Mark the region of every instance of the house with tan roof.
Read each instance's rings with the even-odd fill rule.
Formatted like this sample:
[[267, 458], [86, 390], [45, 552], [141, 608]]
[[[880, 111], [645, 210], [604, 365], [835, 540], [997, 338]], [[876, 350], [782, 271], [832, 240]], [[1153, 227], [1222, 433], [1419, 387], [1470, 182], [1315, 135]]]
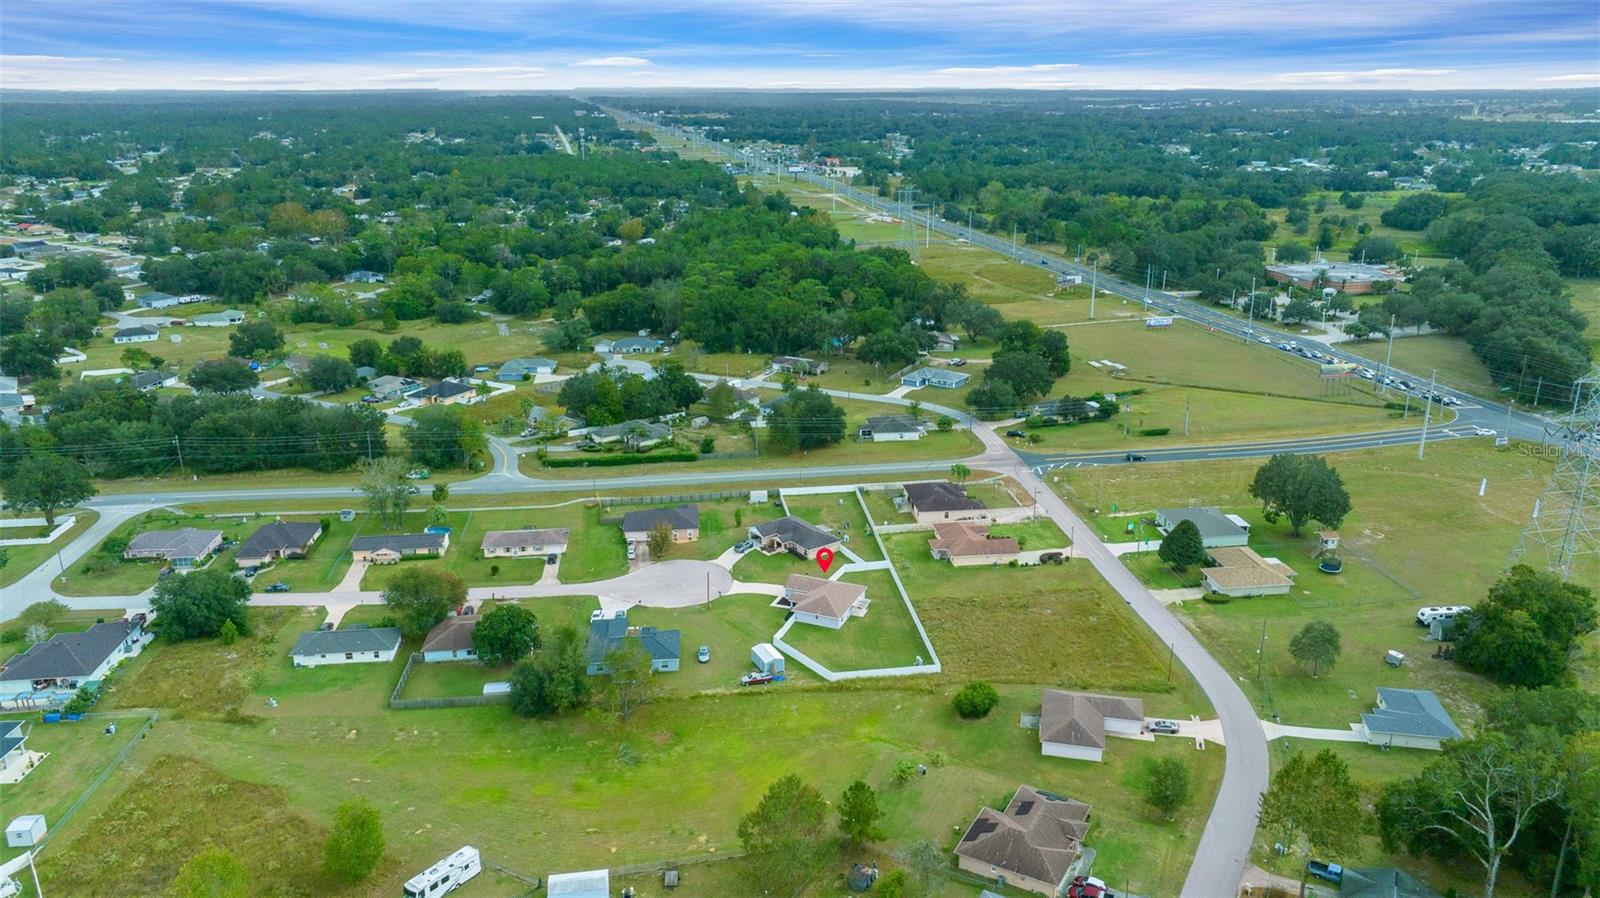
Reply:
[[932, 556], [939, 560], [947, 560], [954, 566], [998, 565], [1016, 560], [1020, 552], [1020, 546], [1016, 538], [988, 536], [988, 526], [961, 522], [934, 524], [935, 537], [928, 541]]
[[1004, 877], [1005, 885], [1049, 896], [1058, 895], [1076, 871], [1090, 821], [1090, 805], [1021, 784], [1003, 811], [983, 807], [954, 850], [961, 870], [991, 881]]
[[1232, 597], [1287, 594], [1293, 584], [1296, 572], [1275, 558], [1264, 558], [1247, 546], [1213, 548], [1209, 550], [1213, 565], [1201, 569], [1203, 584], [1209, 591]]
[[1143, 733], [1144, 715], [1142, 700], [1129, 698], [1048, 689], [1043, 692], [1039, 722], [1042, 755], [1101, 762], [1107, 734], [1136, 737]]
[[794, 621], [835, 629], [841, 628], [849, 617], [865, 617], [870, 602], [866, 597], [866, 587], [858, 584], [792, 573], [786, 581], [783, 594], [774, 604], [792, 610]]

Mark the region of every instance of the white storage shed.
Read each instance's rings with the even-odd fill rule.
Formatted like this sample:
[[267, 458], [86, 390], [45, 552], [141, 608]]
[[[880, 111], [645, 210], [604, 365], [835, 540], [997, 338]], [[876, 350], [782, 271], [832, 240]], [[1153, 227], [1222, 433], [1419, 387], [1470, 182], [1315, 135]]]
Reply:
[[41, 815], [21, 815], [9, 823], [6, 829], [6, 843], [8, 847], [31, 847], [39, 843], [43, 838], [46, 832], [46, 819]]
[[775, 675], [784, 672], [784, 657], [771, 643], [762, 643], [756, 645], [752, 648], [751, 659], [756, 668], [764, 674]]
[[548, 898], [610, 898], [609, 883], [609, 871], [604, 869], [571, 873], [553, 873], [547, 878], [546, 891]]

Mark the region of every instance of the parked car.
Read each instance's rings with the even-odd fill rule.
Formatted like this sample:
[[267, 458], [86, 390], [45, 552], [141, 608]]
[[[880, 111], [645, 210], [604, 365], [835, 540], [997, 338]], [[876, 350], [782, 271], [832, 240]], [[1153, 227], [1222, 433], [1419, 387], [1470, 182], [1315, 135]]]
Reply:
[[755, 541], [747, 539], [739, 542], [734, 546], [734, 550], [739, 553], [745, 553], [751, 550], [755, 547]]
[[559, 555], [554, 553], [547, 555], [545, 559], [546, 564], [551, 565], [557, 564], [559, 561]]
[[1128, 462], [1141, 462], [1146, 460], [1146, 456], [1142, 454], [1129, 452], [1125, 456], [1125, 460]]
[[1067, 898], [1116, 898], [1103, 881], [1095, 877], [1080, 875], [1073, 879], [1066, 892]]
[[956, 358], [949, 363], [953, 367], [962, 367], [968, 365], [968, 359], [964, 358]]
[[1047, 563], [1060, 564], [1064, 563], [1065, 559], [1064, 553], [1060, 551], [1050, 551], [1041, 554], [1039, 560], [1041, 564]]
[[1179, 732], [1179, 727], [1176, 722], [1169, 720], [1155, 720], [1149, 724], [1147, 728], [1149, 732], [1154, 734], [1177, 735]]
[[637, 544], [633, 542], [629, 542], [627, 545], [626, 554], [627, 559], [631, 561], [637, 559]]
[[1307, 863], [1307, 871], [1310, 875], [1327, 881], [1336, 885], [1342, 882], [1342, 865], [1313, 860]]
[[763, 685], [771, 682], [776, 678], [771, 674], [759, 671], [753, 671], [742, 675], [740, 682], [741, 686]]
[[1021, 430], [1012, 429], [1007, 431], [1005, 435], [1011, 438], [1023, 438], [1027, 435]]
[[1427, 626], [1437, 619], [1446, 618], [1452, 618], [1457, 615], [1471, 610], [1470, 606], [1461, 606], [1450, 605], [1446, 606], [1430, 606], [1419, 609], [1416, 616], [1416, 623], [1421, 626]]
[[278, 581], [267, 587], [266, 592], [273, 593], [284, 593], [290, 591], [290, 585], [282, 581]]
[[699, 663], [708, 663], [711, 657], [710, 649], [708, 645], [700, 645], [697, 652], [696, 658]]
[[241, 572], [242, 576], [248, 579], [255, 577], [259, 572], [259, 566], [250, 566], [245, 568]]
[[383, 399], [375, 395], [369, 395], [371, 394], [361, 397], [360, 403], [374, 404], [381, 403]]

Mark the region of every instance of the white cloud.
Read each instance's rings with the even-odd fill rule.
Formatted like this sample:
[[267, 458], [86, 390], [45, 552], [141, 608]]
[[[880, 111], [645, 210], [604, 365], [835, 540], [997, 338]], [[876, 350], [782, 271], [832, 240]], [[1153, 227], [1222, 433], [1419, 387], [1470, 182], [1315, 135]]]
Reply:
[[1570, 73], [1539, 78], [1541, 82], [1600, 86], [1600, 73]]
[[1285, 83], [1330, 85], [1405, 82], [1415, 79], [1426, 79], [1446, 77], [1457, 73], [1457, 69], [1445, 68], [1375, 68], [1363, 70], [1343, 70], [1296, 72], [1285, 73], [1275, 76], [1274, 80]]
[[649, 59], [633, 56], [605, 56], [578, 60], [569, 64], [573, 67], [628, 68], [653, 65]]
[[948, 67], [935, 70], [935, 74], [966, 76], [980, 76], [987, 75], [1006, 76], [1024, 74], [1045, 74], [1058, 72], [1070, 69], [1079, 68], [1079, 64], [1059, 63], [1047, 64], [1025, 65], [1003, 65], [979, 67]]

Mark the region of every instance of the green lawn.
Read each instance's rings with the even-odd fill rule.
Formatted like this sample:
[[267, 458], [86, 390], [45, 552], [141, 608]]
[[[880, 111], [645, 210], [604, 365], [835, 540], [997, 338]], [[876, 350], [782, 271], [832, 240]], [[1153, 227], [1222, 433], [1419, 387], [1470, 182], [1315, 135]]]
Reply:
[[[128, 560], [106, 553], [103, 543], [69, 567], [53, 581], [52, 586], [60, 594], [76, 596], [108, 596], [137, 594], [155, 585], [165, 562], [160, 560]], [[255, 528], [255, 522], [233, 518], [208, 518], [196, 515], [183, 516], [164, 511], [152, 511], [131, 519], [116, 528], [108, 538], [130, 538], [142, 532], [185, 527], [220, 530], [225, 541], [243, 541]], [[206, 567], [233, 571], [233, 549], [223, 549], [213, 556]]]
[[870, 604], [866, 616], [849, 618], [839, 630], [796, 622], [784, 637], [786, 642], [831, 670], [841, 671], [914, 666], [919, 658], [931, 665], [932, 659], [890, 575], [884, 571], [846, 573], [840, 580], [866, 586]]
[[[43, 815], [52, 831], [58, 826], [63, 815], [80, 794], [87, 780], [104, 769], [135, 736], [148, 715], [136, 713], [116, 716], [118, 731], [114, 737], [102, 733], [107, 721], [99, 720], [42, 724], [36, 715], [24, 717], [12, 712], [0, 719], [22, 720], [25, 728], [29, 727], [26, 745], [29, 750], [48, 754], [21, 782], [4, 786], [4, 803], [11, 814], [34, 813]], [[21, 852], [16, 849], [0, 847], [0, 859], [8, 860]]]
[[[660, 688], [668, 694], [717, 693], [742, 690], [737, 681], [741, 675], [754, 669], [750, 652], [754, 645], [770, 641], [784, 621], [784, 611], [771, 606], [772, 596], [753, 594], [733, 594], [716, 598], [711, 604], [678, 609], [639, 608], [629, 612], [629, 623], [681, 630], [681, 654], [680, 671], [658, 675]], [[800, 683], [816, 682], [816, 678], [800, 665], [791, 663], [786, 672], [787, 682], [762, 688], [785, 689]], [[700, 645], [710, 648], [711, 660], [703, 664], [695, 659]]]
[[[362, 522], [370, 519], [370, 515], [358, 515], [355, 521], [345, 523], [335, 516], [285, 516], [284, 520], [316, 520], [324, 523], [324, 531], [305, 558], [286, 559], [262, 570], [255, 579], [256, 589], [261, 591], [274, 582], [287, 582], [294, 591], [320, 592], [329, 591], [338, 585], [350, 567], [351, 559], [349, 548], [350, 541], [361, 530]], [[268, 519], [263, 518], [256, 523], [266, 523]]]
[[[1439, 382], [1480, 396], [1492, 398], [1498, 395], [1498, 389], [1490, 379], [1488, 369], [1478, 358], [1465, 339], [1438, 334], [1415, 336], [1404, 336], [1397, 334], [1393, 345], [1392, 365], [1415, 374], [1426, 380], [1431, 372], [1436, 370]], [[1387, 350], [1378, 346], [1369, 356], [1382, 360]]]
[[769, 555], [753, 550], [745, 553], [735, 564], [732, 570], [735, 579], [743, 582], [783, 584], [789, 575], [797, 573], [813, 576], [822, 576], [816, 561], [801, 558], [786, 552], [780, 552]]
[[790, 514], [823, 527], [843, 537], [847, 548], [866, 561], [880, 561], [883, 557], [870, 533], [870, 525], [855, 492], [800, 495], [790, 494], [783, 497]]
[[1035, 519], [1023, 522], [992, 525], [988, 532], [991, 537], [1013, 537], [1018, 539], [1021, 547], [1025, 550], [1034, 550], [1065, 547], [1069, 544], [1067, 537], [1055, 523], [1047, 517], [1040, 517]]
[[50, 559], [55, 552], [74, 541], [98, 519], [99, 513], [88, 509], [70, 512], [75, 518], [73, 526], [65, 533], [50, 543], [4, 547], [9, 561], [0, 569], [0, 588], [8, 587]]
[[473, 660], [430, 663], [415, 663], [400, 698], [427, 698], [473, 696], [481, 696], [484, 685], [489, 682], [509, 680], [515, 664], [488, 666]]

